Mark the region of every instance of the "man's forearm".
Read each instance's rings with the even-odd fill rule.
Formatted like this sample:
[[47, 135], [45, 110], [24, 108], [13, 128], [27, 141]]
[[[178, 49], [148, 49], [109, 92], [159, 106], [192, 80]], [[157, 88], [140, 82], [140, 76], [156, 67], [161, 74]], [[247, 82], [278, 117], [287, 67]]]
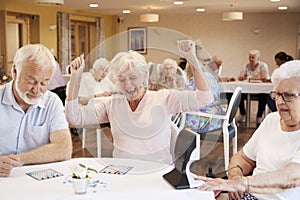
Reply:
[[20, 159], [25, 165], [32, 164], [44, 163], [61, 161], [70, 159], [72, 155], [72, 142], [71, 137], [69, 133], [56, 133], [58, 134], [54, 137], [61, 137], [59, 139], [55, 138], [55, 141], [30, 151], [22, 153], [18, 155], [17, 155]]

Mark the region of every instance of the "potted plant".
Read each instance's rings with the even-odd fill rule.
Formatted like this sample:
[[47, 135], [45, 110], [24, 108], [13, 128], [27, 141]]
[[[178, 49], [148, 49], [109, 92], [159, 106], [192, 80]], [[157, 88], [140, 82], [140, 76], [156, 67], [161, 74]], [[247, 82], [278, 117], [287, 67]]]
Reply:
[[99, 173], [94, 169], [89, 167], [87, 167], [80, 163], [79, 164], [73, 167], [72, 172], [73, 185], [75, 193], [76, 194], [85, 194], [87, 190], [87, 187], [89, 179], [91, 178], [90, 173], [91, 172]]

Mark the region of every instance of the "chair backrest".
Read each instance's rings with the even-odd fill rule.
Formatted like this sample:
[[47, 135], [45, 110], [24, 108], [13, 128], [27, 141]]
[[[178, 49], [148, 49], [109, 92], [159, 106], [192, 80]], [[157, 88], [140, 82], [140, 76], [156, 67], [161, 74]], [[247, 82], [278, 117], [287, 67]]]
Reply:
[[171, 123], [170, 121], [171, 131], [171, 137], [170, 146], [170, 150], [173, 160], [175, 159], [174, 151], [175, 151], [176, 142], [178, 135], [180, 131], [177, 126], [174, 122], [173, 120]]
[[231, 123], [235, 117], [236, 114], [239, 107], [239, 106], [241, 99], [241, 91], [242, 91], [241, 87], [237, 87], [234, 92], [231, 98], [227, 109], [227, 114], [225, 114], [230, 116], [228, 116], [229, 118], [229, 123]]
[[222, 69], [222, 65], [221, 65], [218, 70], [218, 76], [221, 77]]
[[185, 173], [187, 163], [191, 160], [199, 160], [200, 158], [200, 135], [188, 129], [184, 129], [179, 132], [177, 136], [174, 150], [175, 168], [184, 173]]

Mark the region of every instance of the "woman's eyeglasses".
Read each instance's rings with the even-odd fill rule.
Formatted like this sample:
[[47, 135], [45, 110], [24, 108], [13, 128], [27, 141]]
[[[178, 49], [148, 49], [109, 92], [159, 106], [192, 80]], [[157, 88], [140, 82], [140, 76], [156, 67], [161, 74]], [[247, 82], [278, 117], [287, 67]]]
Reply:
[[300, 94], [295, 94], [285, 93], [281, 93], [273, 91], [272, 92], [271, 90], [270, 95], [273, 100], [277, 100], [279, 97], [280, 96], [282, 97], [283, 101], [288, 102], [292, 102], [296, 96], [297, 97], [300, 96]]

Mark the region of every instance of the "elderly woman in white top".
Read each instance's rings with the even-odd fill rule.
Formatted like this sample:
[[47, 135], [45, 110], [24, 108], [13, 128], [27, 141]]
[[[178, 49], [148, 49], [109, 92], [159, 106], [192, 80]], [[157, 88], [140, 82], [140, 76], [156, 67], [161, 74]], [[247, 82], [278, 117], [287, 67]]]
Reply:
[[194, 75], [198, 91], [184, 91], [170, 90], [150, 91], [146, 89], [147, 85], [149, 67], [144, 57], [136, 52], [132, 51], [118, 53], [111, 61], [108, 74], [121, 93], [105, 99], [103, 101], [85, 106], [79, 106], [77, 97], [78, 89], [78, 83], [84, 67], [84, 62], [81, 57], [74, 60], [71, 64], [71, 68], [70, 89], [67, 96], [66, 109], [67, 120], [72, 124], [80, 125], [89, 124], [96, 124], [110, 122], [114, 148], [113, 153], [113, 157], [121, 157], [147, 160], [166, 163], [172, 163], [172, 157], [170, 152], [171, 132], [171, 121], [170, 116], [175, 113], [190, 110], [195, 110], [205, 106], [212, 102], [212, 96], [197, 59], [195, 55], [195, 44], [189, 40], [178, 42], [179, 49], [182, 54], [186, 55], [195, 66]]
[[161, 65], [159, 83], [161, 85], [165, 88], [170, 89], [174, 88], [183, 90], [185, 88], [185, 84], [186, 80], [184, 78], [183, 72], [179, 66], [178, 66], [176, 61], [172, 59], [168, 58], [164, 60]]
[[[232, 199], [247, 199], [245, 193], [249, 193], [261, 200], [278, 199], [299, 199], [300, 193], [300, 99], [300, 60], [287, 62], [273, 72], [272, 77], [272, 81], [275, 91], [271, 92], [271, 96], [276, 102], [278, 112], [274, 112], [268, 115], [246, 144], [237, 154], [232, 157], [229, 168], [228, 174], [229, 180], [201, 178], [207, 182], [198, 189], [203, 190], [221, 190], [230, 191], [229, 196]], [[253, 171], [253, 175], [247, 177], [246, 175]]]
[[[239, 82], [240, 81], [246, 80], [253, 81], [261, 81], [265, 82], [269, 81], [270, 78], [268, 66], [266, 63], [259, 60], [260, 55], [260, 51], [256, 50], [251, 50], [249, 53], [249, 62], [241, 71], [238, 77]], [[261, 123], [263, 114], [265, 109], [267, 98], [266, 94], [254, 94], [251, 96], [255, 96], [258, 100], [258, 108], [256, 118], [257, 127]], [[240, 111], [240, 115], [239, 122], [243, 123], [244, 122], [246, 121], [246, 112], [245, 107], [244, 100], [246, 100], [246, 94], [243, 94], [240, 103], [239, 107]]]
[[185, 83], [186, 81], [184, 75], [184, 71], [178, 66], [176, 61], [172, 59], [168, 58], [162, 62], [163, 63], [157, 65], [153, 64], [150, 74], [150, 83], [149, 89], [151, 90], [170, 89], [175, 89], [184, 90], [185, 88]]
[[85, 105], [88, 103], [91, 98], [99, 97], [104, 96], [110, 96], [111, 94], [110, 88], [109, 88], [105, 91], [101, 91], [96, 87], [105, 79], [107, 72], [107, 68], [109, 64], [109, 61], [105, 58], [100, 58], [95, 61], [91, 70], [84, 75], [83, 76], [80, 82], [80, 86], [78, 95], [80, 104]]

